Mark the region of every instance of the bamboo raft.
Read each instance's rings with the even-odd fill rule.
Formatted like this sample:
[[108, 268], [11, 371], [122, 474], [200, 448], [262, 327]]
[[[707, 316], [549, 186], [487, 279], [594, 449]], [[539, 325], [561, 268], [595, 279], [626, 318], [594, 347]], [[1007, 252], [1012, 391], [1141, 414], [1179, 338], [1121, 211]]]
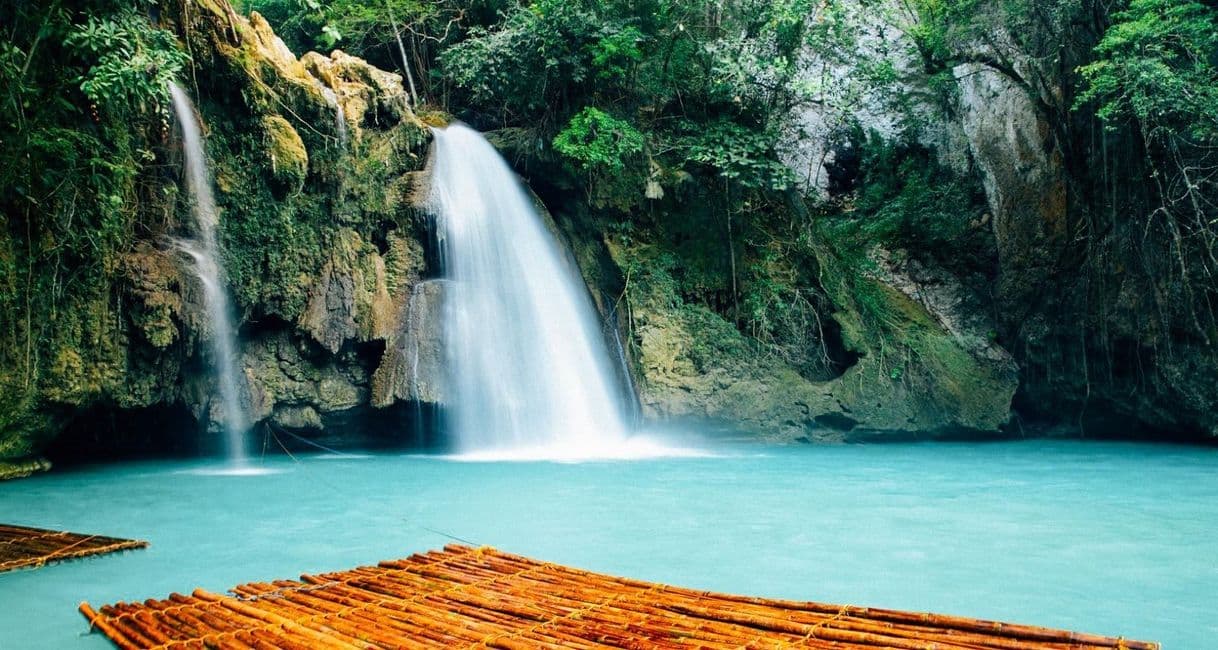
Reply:
[[974, 650], [1159, 649], [1158, 644], [1034, 627], [931, 614], [729, 595], [686, 589], [594, 573], [483, 548], [450, 545], [441, 550], [352, 570], [236, 587], [227, 597], [198, 589], [189, 596], [174, 594], [167, 599], [102, 606], [99, 612], [83, 602], [79, 609], [93, 626], [123, 649], [204, 648], [322, 650], [456, 648], [551, 649], [654, 648], [726, 650], [793, 648], [833, 649]]
[[30, 567], [36, 568], [50, 562], [147, 547], [148, 542], [100, 536], [0, 524], [0, 572]]

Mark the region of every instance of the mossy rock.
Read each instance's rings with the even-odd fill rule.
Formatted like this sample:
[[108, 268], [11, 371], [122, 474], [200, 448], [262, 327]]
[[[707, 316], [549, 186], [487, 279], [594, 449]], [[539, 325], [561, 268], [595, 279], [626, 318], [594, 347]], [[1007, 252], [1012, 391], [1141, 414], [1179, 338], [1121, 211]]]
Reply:
[[453, 123], [455, 119], [453, 115], [441, 109], [435, 109], [428, 107], [422, 107], [416, 110], [416, 115], [421, 122], [430, 127], [443, 129]]
[[0, 459], [0, 481], [27, 477], [37, 472], [48, 471], [51, 467], [51, 463], [45, 459], [40, 457], [29, 458], [5, 461]]
[[[342, 329], [342, 340], [360, 342], [387, 337], [396, 327], [400, 300], [424, 273], [426, 261], [417, 239], [422, 231], [407, 201], [416, 188], [411, 173], [423, 168], [428, 130], [409, 110], [398, 77], [345, 54], [330, 59], [322, 79], [286, 49], [260, 17], [237, 15], [226, 0], [192, 0], [163, 6], [161, 19], [185, 38], [193, 63], [189, 89], [197, 102], [217, 192], [223, 261], [245, 351], [263, 336], [286, 342], [264, 355], [266, 405], [250, 411], [254, 416], [286, 403], [325, 412], [368, 403], [367, 376], [375, 359], [345, 358], [311, 342], [310, 333], [297, 327], [328, 261], [350, 282], [351, 330]], [[18, 297], [47, 295], [31, 319], [34, 332], [27, 352], [25, 331], [15, 330], [0, 366], [0, 462], [33, 459], [72, 417], [91, 407], [126, 409], [181, 402], [199, 417], [215, 394], [206, 365], [206, 324], [198, 284], [174, 253], [167, 253], [164, 238], [183, 235], [193, 220], [176, 178], [164, 170], [180, 161], [159, 130], [145, 124], [99, 125], [133, 152], [153, 152], [152, 174], [131, 180], [128, 199], [113, 216], [121, 220], [121, 241], [95, 269], [72, 268], [73, 259], [35, 269], [31, 287], [25, 287], [25, 243], [0, 226], [0, 308], [16, 314]], [[336, 146], [334, 109], [324, 88], [335, 89], [353, 132], [347, 146]], [[348, 369], [331, 377], [320, 370], [333, 362]], [[50, 238], [43, 249], [30, 249], [41, 255], [59, 248]], [[26, 471], [2, 467], [0, 474]]]
[[271, 172], [279, 198], [300, 191], [307, 177], [309, 164], [309, 157], [303, 141], [299, 134], [285, 118], [276, 115], [261, 118], [264, 135], [264, 142]]
[[395, 327], [395, 301], [390, 294], [386, 262], [375, 247], [366, 241], [354, 230], [344, 228], [337, 233], [330, 246], [331, 254], [310, 291], [309, 301], [299, 321], [299, 327], [332, 353], [338, 353], [347, 340], [364, 341], [389, 338]]
[[841, 325], [842, 343], [859, 357], [840, 377], [824, 380], [808, 379], [708, 307], [687, 302], [670, 270], [678, 268], [675, 256], [654, 244], [621, 245], [609, 240], [609, 251], [628, 279], [627, 291], [632, 325], [632, 347], [638, 362], [640, 392], [645, 411], [650, 417], [709, 419], [746, 429], [761, 437], [778, 440], [812, 439], [826, 441], [882, 436], [933, 436], [997, 431], [1007, 418], [1016, 382], [1015, 366], [1008, 354], [972, 330], [960, 331], [948, 314], [930, 309], [910, 279], [883, 265], [887, 258], [856, 264], [846, 263], [826, 247], [818, 257], [825, 287], [838, 310], [832, 317]]

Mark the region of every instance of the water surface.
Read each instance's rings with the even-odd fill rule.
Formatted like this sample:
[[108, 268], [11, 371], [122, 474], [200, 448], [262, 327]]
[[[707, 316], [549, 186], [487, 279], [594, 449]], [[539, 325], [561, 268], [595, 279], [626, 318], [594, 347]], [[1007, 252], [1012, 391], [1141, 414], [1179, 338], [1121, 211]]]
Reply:
[[0, 574], [0, 648], [106, 648], [103, 637], [88, 634], [75, 605], [159, 597], [199, 586], [218, 592], [242, 582], [347, 568], [442, 546], [450, 537], [600, 571], [688, 586], [750, 594], [960, 614], [1162, 641], [1168, 649], [1211, 649], [1218, 628], [1218, 450], [1175, 446], [1038, 441], [1013, 443], [814, 447], [735, 446], [719, 457], [573, 463], [481, 463], [396, 455], [272, 458], [261, 465], [281, 471], [253, 476], [210, 475], [202, 463], [140, 462], [73, 469], [0, 485], [0, 522], [146, 539], [153, 545], [144, 550]]

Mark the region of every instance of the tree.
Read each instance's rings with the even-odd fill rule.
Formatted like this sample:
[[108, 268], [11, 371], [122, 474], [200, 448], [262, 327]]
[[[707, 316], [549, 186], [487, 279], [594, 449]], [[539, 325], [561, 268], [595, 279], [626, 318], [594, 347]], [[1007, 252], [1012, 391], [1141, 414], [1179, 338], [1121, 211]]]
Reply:
[[1153, 138], [1183, 135], [1201, 141], [1218, 139], [1218, 8], [1189, 0], [1133, 0], [1127, 9], [1114, 15], [1114, 22], [1095, 49], [1097, 60], [1079, 68], [1087, 87], [1078, 99], [1078, 107], [1094, 101], [1097, 105], [1099, 117], [1113, 126], [1132, 119]]

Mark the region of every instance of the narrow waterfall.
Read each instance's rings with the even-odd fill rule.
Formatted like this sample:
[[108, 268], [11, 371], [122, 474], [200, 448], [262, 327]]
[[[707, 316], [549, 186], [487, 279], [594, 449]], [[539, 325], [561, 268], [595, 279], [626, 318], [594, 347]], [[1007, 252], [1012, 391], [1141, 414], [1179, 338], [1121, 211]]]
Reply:
[[218, 214], [212, 191], [212, 184], [205, 155], [203, 140], [193, 105], [185, 92], [174, 83], [170, 89], [176, 114], [182, 130], [187, 187], [192, 200], [192, 210], [196, 223], [195, 240], [177, 240], [174, 244], [192, 258], [194, 270], [201, 282], [210, 328], [210, 338], [224, 421], [226, 455], [231, 465], [240, 466], [247, 462], [245, 433], [248, 426], [241, 405], [240, 382], [235, 359], [236, 338], [230, 315], [230, 306], [226, 290], [217, 238]]
[[611, 355], [601, 334], [600, 322], [580, 277], [562, 260], [561, 250], [508, 165], [479, 133], [463, 125], [436, 130], [429, 202], [438, 223], [443, 271], [453, 281], [446, 296], [444, 328], [449, 373], [454, 391], [451, 428], [459, 453], [496, 457], [553, 458], [619, 456], [628, 435]]
[[345, 148], [348, 141], [348, 129], [345, 114], [336, 94], [334, 90], [324, 85], [320, 85], [320, 89], [328, 104], [335, 111], [335, 128], [339, 141], [340, 147]]

